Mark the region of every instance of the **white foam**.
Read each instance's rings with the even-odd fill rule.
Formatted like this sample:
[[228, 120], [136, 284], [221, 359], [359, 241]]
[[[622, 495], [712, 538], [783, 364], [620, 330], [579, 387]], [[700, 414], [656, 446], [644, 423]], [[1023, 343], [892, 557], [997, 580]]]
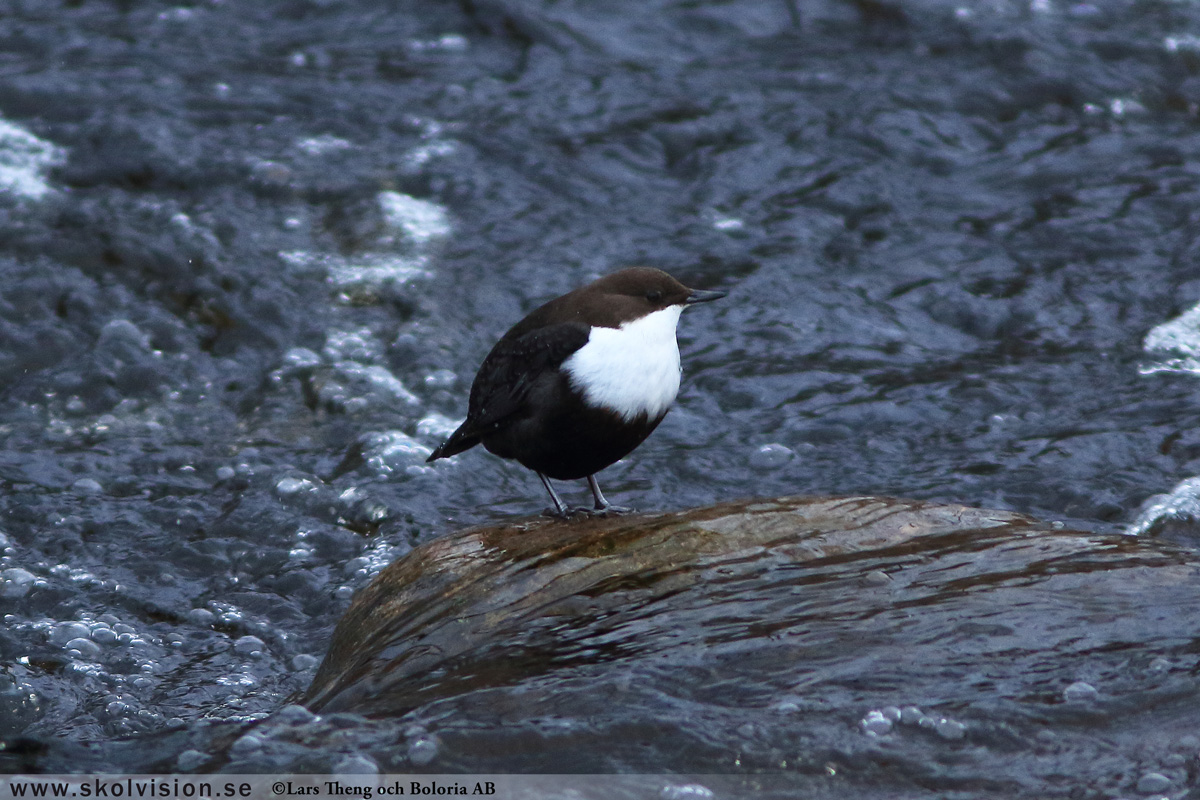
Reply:
[[348, 140], [328, 134], [323, 134], [318, 136], [303, 139], [296, 142], [296, 147], [307, 155], [312, 156], [320, 156], [329, 153], [344, 151], [353, 148], [353, 144]]
[[1153, 501], [1123, 533], [1134, 536], [1146, 533], [1161, 520], [1170, 518], [1181, 519], [1200, 519], [1200, 477], [1194, 477], [1182, 481], [1167, 494], [1156, 496]]
[[38, 200], [53, 190], [44, 177], [45, 171], [65, 160], [66, 151], [52, 143], [41, 139], [8, 121], [0, 119], [0, 192], [24, 200]]
[[435, 51], [464, 52], [469, 49], [469, 40], [460, 34], [448, 33], [434, 39], [408, 41], [408, 48], [416, 52]]
[[384, 350], [382, 344], [370, 328], [363, 327], [350, 330], [332, 330], [328, 332], [322, 355], [331, 362], [351, 360], [362, 362], [370, 362], [382, 357]]
[[437, 412], [430, 412], [417, 423], [416, 429], [417, 435], [437, 438], [439, 441], [447, 437], [459, 427], [457, 422]]
[[279, 256], [289, 268], [299, 274], [321, 275], [335, 292], [338, 299], [343, 302], [367, 302], [385, 288], [407, 284], [415, 279], [429, 277], [428, 260], [424, 255], [402, 256], [386, 253], [368, 253], [348, 259], [340, 255], [307, 251], [281, 251]]
[[435, 239], [447, 237], [452, 231], [446, 210], [440, 205], [393, 191], [383, 191], [376, 197], [386, 222], [391, 227], [401, 231], [418, 244], [425, 244]]
[[1200, 36], [1188, 33], [1184, 33], [1165, 37], [1163, 41], [1164, 49], [1168, 52], [1173, 53], [1182, 51], [1187, 52], [1193, 52], [1200, 51]]
[[334, 368], [344, 377], [364, 383], [374, 393], [388, 399], [412, 405], [418, 402], [416, 396], [411, 393], [396, 376], [384, 367], [379, 365], [366, 365], [351, 361], [334, 363]]
[[403, 157], [404, 163], [409, 170], [417, 170], [434, 159], [452, 155], [458, 150], [456, 142], [445, 140], [436, 140], [416, 147], [406, 153]]
[[415, 278], [427, 276], [425, 268], [427, 261], [424, 257], [413, 258], [389, 256], [376, 256], [330, 265], [327, 277], [330, 284], [337, 289], [344, 291], [359, 289], [378, 289], [388, 285], [398, 285], [407, 283]]
[[1143, 350], [1157, 360], [1139, 367], [1140, 374], [1150, 374], [1158, 372], [1186, 372], [1200, 374], [1200, 306], [1196, 306], [1175, 319], [1157, 326], [1147, 333], [1143, 343]]
[[377, 474], [385, 475], [398, 471], [407, 471], [412, 467], [422, 467], [426, 458], [432, 453], [432, 449], [409, 436], [401, 430], [368, 433], [363, 439], [363, 454], [368, 467]]

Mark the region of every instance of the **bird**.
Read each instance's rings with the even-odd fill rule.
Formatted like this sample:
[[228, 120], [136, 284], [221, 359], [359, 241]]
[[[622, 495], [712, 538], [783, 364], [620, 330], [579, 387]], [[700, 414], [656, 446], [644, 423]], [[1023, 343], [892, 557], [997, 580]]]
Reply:
[[[514, 460], [537, 474], [554, 503], [553, 515], [565, 518], [579, 513], [603, 515], [631, 511], [608, 503], [597, 484], [596, 473], [629, 454], [658, 426], [676, 399], [682, 370], [676, 337], [676, 325], [684, 308], [725, 297], [726, 291], [690, 289], [662, 270], [633, 266], [616, 271], [540, 306], [507, 331], [486, 356], [471, 386], [466, 420], [429, 456], [427, 462], [453, 456], [479, 445], [501, 458]], [[593, 508], [569, 509], [550, 482], [586, 479], [594, 500]]]

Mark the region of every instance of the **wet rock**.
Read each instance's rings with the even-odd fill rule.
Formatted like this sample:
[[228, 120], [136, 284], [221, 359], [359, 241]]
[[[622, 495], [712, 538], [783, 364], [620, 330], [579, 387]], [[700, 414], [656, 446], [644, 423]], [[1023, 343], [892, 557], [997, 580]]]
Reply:
[[[428, 543], [388, 567], [357, 596], [335, 631], [332, 645], [309, 690], [308, 703], [313, 710], [396, 714], [471, 686], [512, 684], [550, 669], [546, 656], [526, 662], [515, 654], [587, 651], [591, 646], [621, 652], [634, 641], [619, 634], [623, 619], [639, 619], [636, 650], [669, 654], [689, 649], [673, 632], [687, 631], [684, 640], [702, 640], [713, 621], [685, 610], [699, 607], [716, 591], [735, 594], [744, 607], [777, 608], [789, 592], [786, 577], [805, 565], [834, 579], [860, 581], [898, 551], [928, 552], [931, 563], [911, 567], [904, 583], [910, 587], [933, 579], [934, 584], [909, 596], [915, 598], [951, 580], [973, 580], [994, 588], [1000, 569], [1025, 569], [1036, 558], [1086, 559], [1098, 543], [1084, 534], [1054, 528], [1014, 513], [873, 498], [820, 499], [783, 498], [749, 503], [731, 503], [684, 512], [562, 522], [536, 519], [462, 531]], [[750, 636], [751, 618], [722, 619], [734, 638]], [[882, 604], [857, 589], [840, 601], [860, 608]], [[943, 720], [937, 732], [947, 739], [961, 738], [964, 728], [959, 722]], [[879, 733], [893, 722], [875, 711], [865, 729]], [[961, 547], [987, 554], [961, 562]]]

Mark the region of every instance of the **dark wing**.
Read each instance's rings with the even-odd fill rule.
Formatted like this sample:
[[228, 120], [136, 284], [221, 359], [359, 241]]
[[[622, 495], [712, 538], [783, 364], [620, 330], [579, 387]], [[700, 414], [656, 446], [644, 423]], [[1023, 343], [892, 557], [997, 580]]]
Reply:
[[524, 408], [530, 389], [539, 376], [555, 368], [588, 341], [589, 329], [585, 324], [569, 322], [541, 327], [516, 336], [511, 332], [499, 341], [485, 359], [472, 386], [467, 417], [460, 427], [429, 457], [428, 461], [457, 454], [478, 444], [482, 437], [502, 428], [508, 420]]

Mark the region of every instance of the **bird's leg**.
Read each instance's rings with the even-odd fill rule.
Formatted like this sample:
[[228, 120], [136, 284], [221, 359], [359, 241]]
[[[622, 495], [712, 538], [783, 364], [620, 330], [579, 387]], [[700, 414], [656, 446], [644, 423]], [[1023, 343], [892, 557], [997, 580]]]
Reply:
[[587, 481], [594, 497], [595, 503], [593, 513], [602, 514], [614, 514], [631, 513], [633, 509], [625, 507], [616, 506], [609, 503], [604, 497], [596, 480], [594, 475], [588, 475]]
[[566, 518], [568, 515], [568, 509], [552, 486], [548, 478], [540, 472], [536, 472], [538, 476], [551, 497], [555, 507], [555, 516]]

